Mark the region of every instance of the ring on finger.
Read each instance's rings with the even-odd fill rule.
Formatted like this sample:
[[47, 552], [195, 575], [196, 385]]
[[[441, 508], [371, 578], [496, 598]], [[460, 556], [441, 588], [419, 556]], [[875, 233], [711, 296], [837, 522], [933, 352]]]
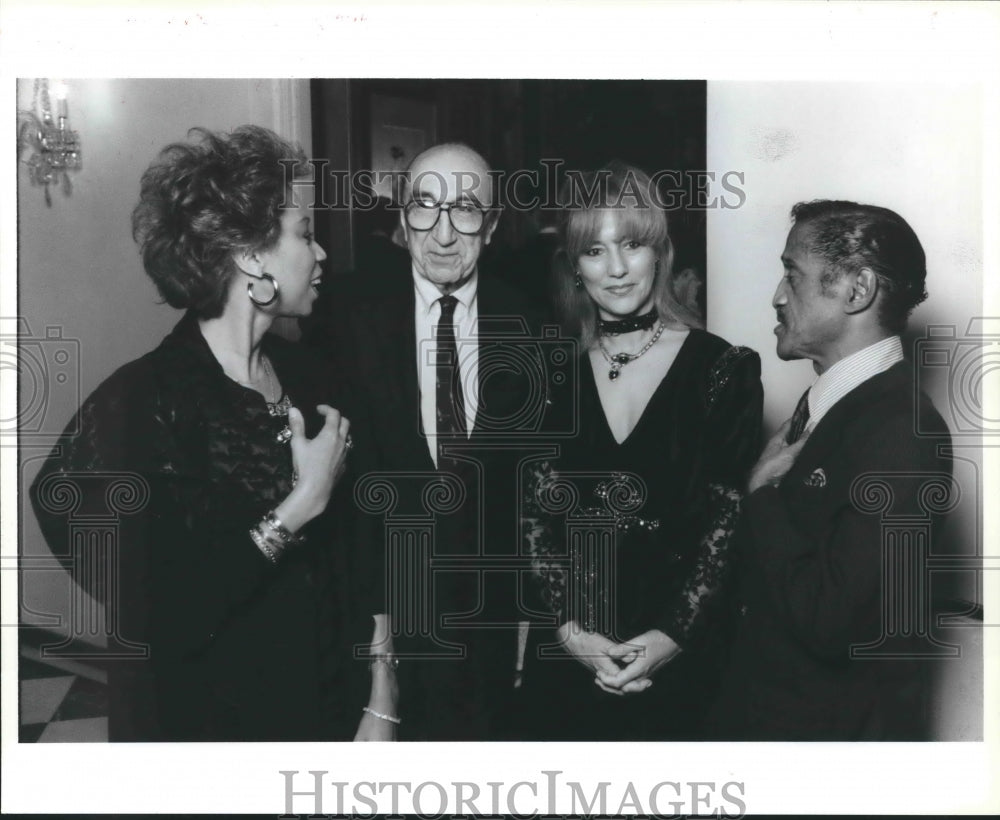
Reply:
[[351, 435], [347, 434], [345, 441], [345, 446], [346, 450], [350, 451], [354, 447], [354, 443]]

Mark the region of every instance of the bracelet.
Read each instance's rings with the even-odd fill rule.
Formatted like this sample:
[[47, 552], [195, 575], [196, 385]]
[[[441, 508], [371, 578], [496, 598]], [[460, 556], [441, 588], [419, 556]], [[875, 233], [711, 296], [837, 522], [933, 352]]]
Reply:
[[369, 656], [369, 671], [372, 671], [375, 664], [386, 664], [389, 668], [393, 670], [397, 669], [399, 665], [399, 658], [393, 654], [387, 653], [382, 653], [380, 654], [373, 654]]
[[266, 535], [258, 528], [251, 528], [249, 533], [256, 546], [268, 559], [271, 563], [276, 564], [282, 548], [281, 545], [276, 545], [268, 539]]
[[290, 546], [298, 544], [304, 541], [304, 536], [292, 534], [276, 515], [275, 510], [271, 510], [264, 516], [263, 523], [274, 532], [277, 539], [281, 542], [283, 546]]
[[390, 722], [396, 725], [401, 724], [401, 719], [397, 717], [382, 713], [374, 710], [366, 706], [367, 707], [363, 707], [362, 711], [382, 720]]

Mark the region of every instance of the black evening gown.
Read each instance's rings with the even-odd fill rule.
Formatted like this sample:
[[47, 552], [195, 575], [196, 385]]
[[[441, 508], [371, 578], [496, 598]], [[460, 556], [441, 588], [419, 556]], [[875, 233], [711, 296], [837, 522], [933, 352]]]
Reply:
[[[717, 688], [721, 650], [725, 639], [724, 595], [730, 539], [746, 477], [759, 452], [762, 399], [759, 357], [750, 349], [732, 346], [706, 331], [691, 330], [630, 435], [618, 444], [603, 412], [588, 355], [580, 361], [579, 434], [563, 446], [557, 459], [528, 468], [523, 527], [532, 556], [541, 608], [551, 614], [546, 625], [532, 624], [522, 687], [522, 737], [541, 740], [697, 740], [705, 711]], [[683, 649], [654, 674], [652, 687], [641, 693], [618, 697], [597, 688], [590, 670], [555, 647], [552, 625], [569, 620], [621, 642], [655, 628], [663, 631]]]

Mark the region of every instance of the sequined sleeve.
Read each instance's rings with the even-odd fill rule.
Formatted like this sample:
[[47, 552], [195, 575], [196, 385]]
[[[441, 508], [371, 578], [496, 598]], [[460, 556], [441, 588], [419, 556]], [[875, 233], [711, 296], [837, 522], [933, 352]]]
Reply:
[[708, 451], [705, 460], [706, 527], [700, 540], [692, 571], [660, 624], [661, 629], [683, 647], [695, 642], [702, 636], [723, 602], [732, 563], [732, 549], [746, 478], [759, 453], [763, 395], [760, 379], [760, 361], [756, 353], [748, 348], [730, 347], [716, 362], [709, 372], [706, 393], [707, 419], [705, 445]]
[[556, 473], [548, 461], [530, 463], [524, 468], [521, 519], [521, 534], [530, 556], [535, 590], [541, 598], [542, 604], [562, 621], [566, 605], [567, 573], [563, 562], [557, 558], [565, 553], [555, 534], [556, 530], [551, 516], [542, 503], [543, 494], [555, 479]]

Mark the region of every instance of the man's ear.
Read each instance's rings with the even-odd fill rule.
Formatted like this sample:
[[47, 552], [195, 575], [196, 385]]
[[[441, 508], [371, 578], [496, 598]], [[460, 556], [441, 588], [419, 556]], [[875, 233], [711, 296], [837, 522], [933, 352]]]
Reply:
[[484, 245], [488, 245], [497, 226], [500, 216], [500, 209], [491, 209], [488, 213], [486, 219], [486, 227], [483, 236]]
[[863, 312], [873, 305], [879, 289], [878, 276], [869, 268], [862, 268], [853, 279], [845, 308], [847, 313], [852, 314]]
[[404, 240], [408, 243], [408, 238], [409, 227], [406, 221], [405, 208], [399, 208], [399, 217], [400, 225], [402, 229], [402, 233]]

